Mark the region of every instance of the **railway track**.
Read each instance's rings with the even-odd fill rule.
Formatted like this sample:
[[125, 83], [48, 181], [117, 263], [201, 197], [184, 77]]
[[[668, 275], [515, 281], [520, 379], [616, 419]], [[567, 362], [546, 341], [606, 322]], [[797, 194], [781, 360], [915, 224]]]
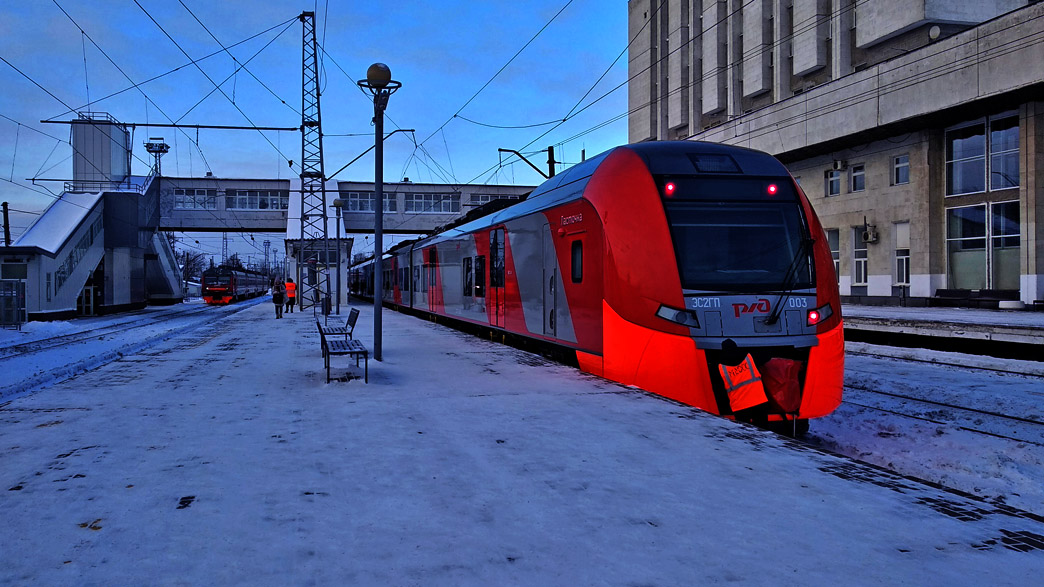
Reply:
[[55, 349], [66, 345], [100, 338], [112, 334], [125, 333], [129, 330], [158, 324], [172, 320], [190, 317], [201, 314], [209, 310], [206, 306], [186, 311], [165, 313], [159, 315], [151, 314], [143, 318], [130, 318], [101, 326], [63, 335], [45, 338], [14, 345], [0, 349], [0, 361], [10, 358], [14, 358], [34, 353]]
[[0, 361], [55, 349], [75, 343], [101, 339], [109, 335], [124, 334], [131, 330], [152, 326], [166, 322], [188, 318], [208, 313], [221, 312], [222, 316], [236, 313], [259, 303], [254, 300], [248, 300], [234, 305], [223, 307], [203, 306], [160, 313], [137, 312], [117, 322], [108, 322], [98, 327], [62, 335], [40, 339], [7, 347], [0, 348]]
[[56, 382], [98, 367], [131, 353], [139, 351], [167, 338], [180, 329], [192, 329], [211, 322], [208, 318], [212, 316], [214, 320], [225, 318], [252, 307], [262, 300], [249, 300], [227, 307], [180, 308], [176, 310], [160, 312], [144, 312], [121, 317], [114, 322], [108, 321], [103, 325], [74, 332], [13, 345], [0, 349], [0, 371], [6, 375], [0, 383], [0, 403]]
[[[877, 382], [862, 383], [846, 383], [843, 403], [865, 409], [877, 411], [941, 425], [948, 426], [975, 433], [1044, 447], [1044, 412], [1029, 413], [1014, 415], [1003, 412], [1004, 401], [993, 401], [986, 404], [982, 394], [944, 394], [933, 388], [883, 390]], [[982, 370], [1006, 374], [1015, 372], [1002, 368], [990, 369], [944, 361], [906, 358], [901, 360], [956, 367], [961, 370], [977, 371]], [[1016, 402], [1015, 405], [1040, 405], [1044, 400], [1044, 393], [1033, 391], [1025, 391], [1040, 397], [1027, 402]], [[1018, 374], [1033, 379], [1039, 379], [1037, 375]], [[976, 401], [982, 401], [984, 405], [976, 405]], [[960, 397], [965, 401], [954, 401]]]

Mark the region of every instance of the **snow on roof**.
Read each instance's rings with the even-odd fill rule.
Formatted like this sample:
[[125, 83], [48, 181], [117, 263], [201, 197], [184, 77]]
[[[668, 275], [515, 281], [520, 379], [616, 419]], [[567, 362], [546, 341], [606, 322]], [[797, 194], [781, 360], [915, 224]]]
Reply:
[[103, 197], [101, 193], [72, 193], [65, 192], [46, 209], [38, 218], [13, 244], [15, 246], [38, 247], [52, 254], [56, 253]]

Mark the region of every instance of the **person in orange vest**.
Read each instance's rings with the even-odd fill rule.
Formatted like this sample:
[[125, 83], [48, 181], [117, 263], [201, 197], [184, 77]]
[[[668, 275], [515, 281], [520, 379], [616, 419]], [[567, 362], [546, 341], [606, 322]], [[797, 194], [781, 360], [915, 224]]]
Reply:
[[292, 278], [288, 278], [285, 284], [286, 300], [286, 311], [292, 314], [296, 298], [296, 285]]
[[736, 361], [739, 353], [735, 342], [731, 340], [725, 340], [722, 346], [725, 364], [719, 364], [719, 371], [727, 393], [731, 409], [735, 413], [762, 405], [768, 401], [761, 377], [751, 356], [748, 352], [742, 360]]

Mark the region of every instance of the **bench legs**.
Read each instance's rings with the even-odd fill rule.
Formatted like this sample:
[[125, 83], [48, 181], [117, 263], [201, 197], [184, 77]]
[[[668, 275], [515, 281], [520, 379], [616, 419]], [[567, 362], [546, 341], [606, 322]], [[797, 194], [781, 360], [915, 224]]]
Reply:
[[[341, 354], [346, 354], [354, 356], [356, 363], [356, 367], [360, 366], [359, 364], [360, 358], [364, 360], [364, 380], [368, 385], [368, 352], [355, 352], [351, 353], [338, 353]], [[335, 353], [328, 352], [324, 350], [323, 357], [324, 355], [324, 364], [327, 374], [327, 384], [331, 381], [330, 371], [331, 373], [331, 361], [330, 356]]]

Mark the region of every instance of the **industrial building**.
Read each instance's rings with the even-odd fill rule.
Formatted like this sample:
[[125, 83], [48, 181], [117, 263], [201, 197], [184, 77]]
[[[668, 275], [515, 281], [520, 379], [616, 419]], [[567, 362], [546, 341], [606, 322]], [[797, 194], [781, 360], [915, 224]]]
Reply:
[[1040, 205], [1044, 173], [1044, 4], [1023, 0], [665, 0], [629, 0], [629, 141], [700, 140], [744, 146], [768, 152], [784, 162], [809, 196], [827, 231], [843, 296], [849, 303], [1020, 307], [1044, 300], [1044, 205]]

